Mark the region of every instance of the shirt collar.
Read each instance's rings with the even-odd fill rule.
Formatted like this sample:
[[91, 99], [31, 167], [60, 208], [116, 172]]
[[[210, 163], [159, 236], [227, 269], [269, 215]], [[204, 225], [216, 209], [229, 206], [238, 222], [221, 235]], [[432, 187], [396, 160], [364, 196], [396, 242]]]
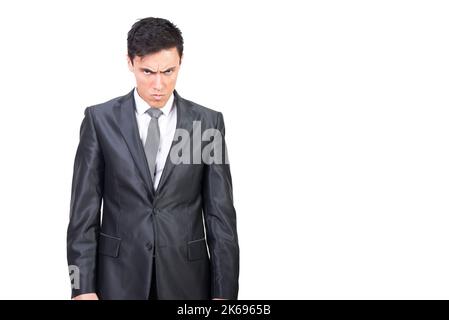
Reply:
[[[151, 106], [143, 100], [140, 96], [137, 91], [137, 87], [134, 90], [134, 97], [136, 105], [136, 110], [139, 115], [141, 115], [145, 113]], [[167, 102], [164, 107], [160, 108], [159, 108], [163, 113], [166, 117], [169, 114], [172, 109], [173, 106], [174, 96], [172, 92]]]

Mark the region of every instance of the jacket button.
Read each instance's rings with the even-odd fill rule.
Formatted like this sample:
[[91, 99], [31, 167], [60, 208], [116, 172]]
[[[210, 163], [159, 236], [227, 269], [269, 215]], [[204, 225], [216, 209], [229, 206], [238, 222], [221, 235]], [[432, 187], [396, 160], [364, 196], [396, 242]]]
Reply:
[[146, 244], [147, 249], [151, 251], [153, 248], [153, 244], [150, 242]]

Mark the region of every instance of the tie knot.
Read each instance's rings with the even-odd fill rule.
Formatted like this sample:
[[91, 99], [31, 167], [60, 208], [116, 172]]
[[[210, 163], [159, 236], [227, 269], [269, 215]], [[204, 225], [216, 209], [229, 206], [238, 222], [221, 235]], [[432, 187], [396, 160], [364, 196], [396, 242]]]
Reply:
[[161, 116], [163, 112], [160, 109], [156, 108], [149, 108], [146, 112], [153, 118], [157, 119]]

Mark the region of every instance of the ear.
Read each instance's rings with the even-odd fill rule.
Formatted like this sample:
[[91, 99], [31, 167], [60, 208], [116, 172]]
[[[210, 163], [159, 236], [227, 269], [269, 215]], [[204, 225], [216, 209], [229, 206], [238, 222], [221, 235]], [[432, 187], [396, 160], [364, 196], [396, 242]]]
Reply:
[[134, 72], [134, 68], [133, 63], [130, 57], [128, 56], [130, 55], [126, 55], [127, 58], [128, 68], [131, 72]]

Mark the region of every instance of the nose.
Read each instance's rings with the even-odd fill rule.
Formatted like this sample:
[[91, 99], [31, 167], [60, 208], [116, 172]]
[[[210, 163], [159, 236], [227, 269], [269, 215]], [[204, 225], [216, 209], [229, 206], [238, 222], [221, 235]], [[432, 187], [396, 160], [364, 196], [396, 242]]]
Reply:
[[156, 90], [160, 91], [162, 88], [162, 77], [160, 73], [159, 72], [155, 74], [154, 84], [153, 85], [155, 90]]

